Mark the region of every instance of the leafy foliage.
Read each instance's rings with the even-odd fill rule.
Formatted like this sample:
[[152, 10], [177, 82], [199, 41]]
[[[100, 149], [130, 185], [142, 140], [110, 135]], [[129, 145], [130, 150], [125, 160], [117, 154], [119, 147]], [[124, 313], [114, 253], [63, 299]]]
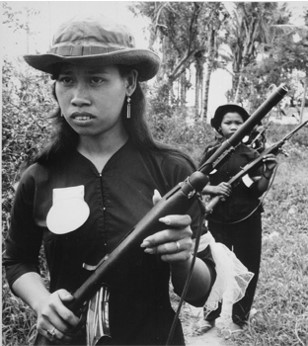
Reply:
[[[300, 28], [290, 24], [290, 12], [285, 3], [269, 2], [237, 2], [230, 4], [222, 2], [215, 3], [207, 2], [136, 2], [130, 8], [137, 14], [141, 14], [151, 19], [150, 29], [151, 37], [150, 47], [154, 47], [154, 41], [162, 53], [161, 79], [169, 87], [168, 93], [175, 92], [173, 82], [179, 83], [178, 96], [167, 99], [168, 104], [176, 101], [184, 105], [185, 90], [194, 86], [191, 79], [187, 80], [187, 71], [191, 71], [193, 65], [196, 70], [195, 81], [195, 110], [200, 109], [199, 104], [203, 102], [201, 108], [207, 113], [207, 103], [208, 87], [211, 74], [216, 68], [230, 69], [233, 81], [233, 88], [227, 92], [227, 96], [230, 101], [247, 105], [251, 109], [256, 109], [265, 98], [271, 86], [283, 83], [292, 84], [293, 75], [294, 71], [302, 71], [307, 75], [307, 27]], [[298, 43], [294, 38], [295, 32], [302, 40]], [[229, 67], [231, 61], [232, 68]], [[207, 69], [202, 67], [206, 65]]]
[[[46, 120], [48, 115], [55, 105], [50, 96], [51, 85], [47, 75], [19, 72], [10, 60], [4, 59], [3, 70], [3, 92], [2, 145], [3, 177], [2, 181], [4, 193], [12, 192], [12, 188], [19, 178], [19, 171], [32, 160], [40, 147], [41, 143], [47, 140], [50, 126]], [[8, 205], [4, 204], [3, 206], [5, 210], [9, 209], [10, 203]]]

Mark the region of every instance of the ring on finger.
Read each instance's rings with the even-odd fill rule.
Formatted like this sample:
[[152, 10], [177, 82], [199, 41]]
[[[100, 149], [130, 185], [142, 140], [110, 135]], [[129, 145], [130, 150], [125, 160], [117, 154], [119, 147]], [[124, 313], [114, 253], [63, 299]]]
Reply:
[[181, 249], [179, 241], [177, 241], [175, 242], [177, 249], [178, 253]]
[[55, 335], [55, 328], [54, 326], [51, 330], [47, 330], [47, 334], [51, 337], [54, 337]]

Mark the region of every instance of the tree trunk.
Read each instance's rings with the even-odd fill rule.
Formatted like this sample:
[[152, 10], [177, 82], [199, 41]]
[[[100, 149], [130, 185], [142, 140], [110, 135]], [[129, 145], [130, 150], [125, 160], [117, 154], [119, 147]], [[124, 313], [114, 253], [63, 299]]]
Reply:
[[180, 104], [183, 106], [187, 105], [186, 104], [187, 85], [187, 81], [185, 72], [181, 75], [180, 82]]
[[305, 106], [306, 99], [307, 85], [308, 76], [306, 74], [306, 77], [304, 79], [303, 91], [303, 95], [301, 103], [300, 116], [300, 123], [304, 122], [303, 121], [303, 118]]
[[205, 81], [204, 84], [204, 91], [203, 106], [203, 110], [202, 119], [207, 118], [208, 121], [211, 119], [208, 119], [209, 116], [208, 111], [208, 99], [210, 83], [210, 79], [213, 68], [212, 69], [212, 65], [209, 61], [207, 64]]
[[195, 81], [195, 118], [197, 119], [201, 116], [202, 110], [202, 102], [201, 104], [203, 89], [203, 70], [204, 72], [203, 63], [203, 58], [201, 57], [196, 57], [195, 68], [196, 72]]
[[215, 29], [211, 28], [210, 31], [208, 41], [208, 58], [206, 72], [204, 91], [203, 106], [202, 119], [209, 116], [208, 113], [208, 98], [209, 92], [210, 80], [214, 65], [214, 62], [216, 50], [216, 43], [215, 41], [216, 37], [216, 33]]
[[241, 85], [243, 81], [243, 75], [241, 71], [240, 71], [238, 75], [236, 90], [236, 92], [235, 92], [233, 101], [234, 103], [238, 103], [239, 102], [240, 94]]

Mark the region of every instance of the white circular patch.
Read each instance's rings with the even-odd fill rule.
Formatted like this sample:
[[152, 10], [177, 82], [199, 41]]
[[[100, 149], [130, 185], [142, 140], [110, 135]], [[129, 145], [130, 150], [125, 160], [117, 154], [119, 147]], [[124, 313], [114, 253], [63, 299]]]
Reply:
[[53, 189], [53, 204], [47, 215], [46, 223], [49, 230], [56, 234], [63, 234], [71, 232], [75, 230], [85, 223], [89, 216], [90, 212], [89, 206], [84, 200], [84, 185], [74, 187]]

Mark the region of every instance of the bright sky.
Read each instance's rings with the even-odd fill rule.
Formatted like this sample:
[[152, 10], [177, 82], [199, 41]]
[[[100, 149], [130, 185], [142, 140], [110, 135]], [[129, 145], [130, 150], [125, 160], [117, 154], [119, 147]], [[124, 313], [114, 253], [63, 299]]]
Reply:
[[[82, 13], [102, 13], [106, 16], [111, 18], [117, 22], [123, 23], [129, 27], [136, 39], [136, 45], [146, 47], [148, 39], [145, 28], [147, 24], [147, 19], [139, 17], [135, 17], [128, 9], [128, 5], [133, 2], [128, 1], [7, 1], [14, 11], [21, 11], [20, 18], [26, 20], [26, 9], [29, 8], [39, 10], [40, 14], [30, 19], [30, 29], [33, 34], [28, 42], [24, 32], [14, 33], [6, 26], [1, 27], [1, 32], [4, 48], [4, 52], [10, 55], [22, 55], [26, 53], [45, 52], [49, 46], [54, 32], [58, 25], [75, 15]], [[302, 16], [304, 9], [308, 9], [308, 1], [288, 1], [289, 8], [294, 12], [294, 17], [293, 22], [297, 25], [303, 25], [303, 21]], [[232, 1], [225, 1], [229, 8], [232, 8]]]
[[4, 33], [2, 38], [5, 52], [10, 55], [22, 55], [27, 53], [36, 53], [36, 50], [41, 53], [46, 52], [51, 43], [52, 37], [57, 27], [66, 20], [76, 15], [85, 14], [101, 13], [107, 17], [111, 18], [116, 22], [122, 23], [129, 27], [136, 40], [136, 45], [146, 47], [147, 41], [143, 28], [145, 28], [147, 23], [146, 19], [140, 17], [136, 18], [128, 9], [130, 2], [126, 1], [16, 1], [8, 1], [9, 5], [14, 11], [21, 11], [20, 19], [26, 20], [27, 16], [26, 11], [27, 8], [38, 10], [40, 14], [36, 16], [31, 16], [29, 23], [30, 29], [33, 34], [28, 41], [24, 32], [13, 33], [11, 29], [6, 26], [0, 31]]

